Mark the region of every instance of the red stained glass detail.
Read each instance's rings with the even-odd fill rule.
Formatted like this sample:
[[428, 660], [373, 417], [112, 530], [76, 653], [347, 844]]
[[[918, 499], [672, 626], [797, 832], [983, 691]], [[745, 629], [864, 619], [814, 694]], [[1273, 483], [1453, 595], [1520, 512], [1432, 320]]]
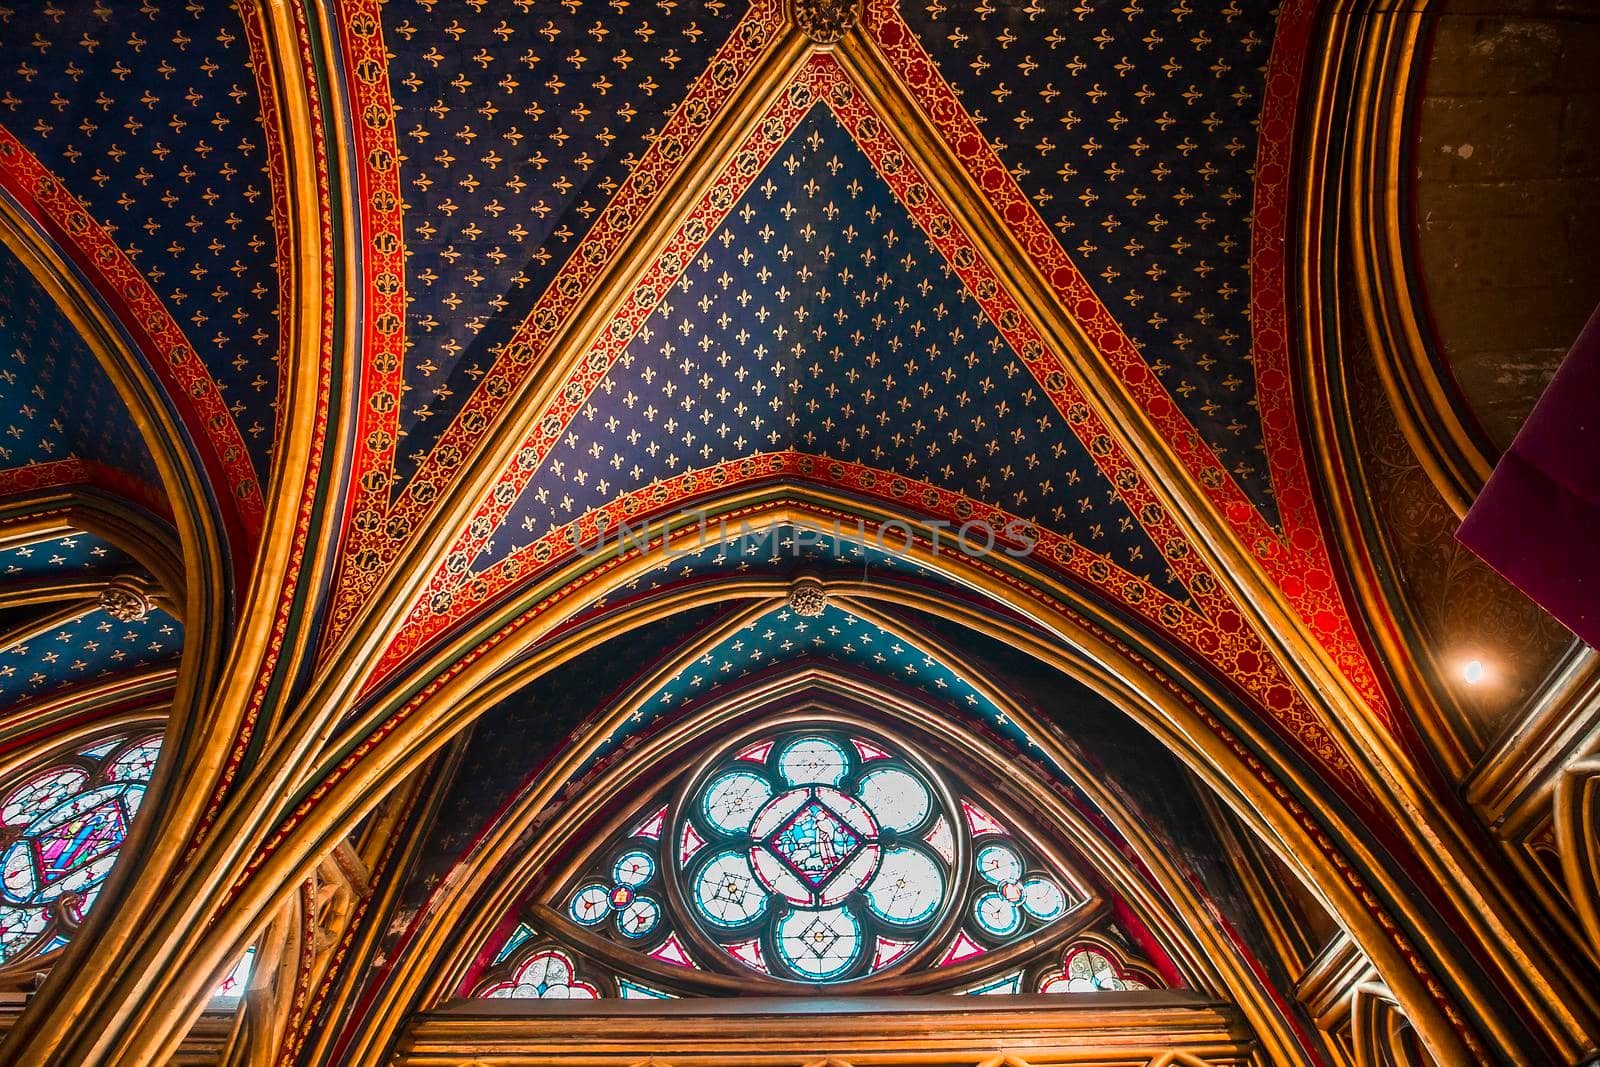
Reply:
[[679, 857], [680, 865], [685, 865], [705, 844], [704, 840], [689, 823], [685, 822], [681, 837]]
[[863, 762], [890, 758], [887, 752], [868, 741], [858, 738], [851, 738], [852, 743]]
[[737, 959], [756, 970], [765, 973], [771, 973], [765, 961], [759, 939], [749, 940], [725, 945], [726, 950]]
[[664, 828], [668, 806], [662, 805], [658, 810], [642, 823], [632, 832], [632, 836], [656, 840], [661, 838]]
[[877, 942], [872, 969], [875, 972], [888, 966], [902, 957], [914, 947], [916, 942], [894, 940], [880, 937]]
[[766, 763], [775, 742], [768, 740], [750, 746], [742, 750], [735, 756], [735, 760], [740, 760], [758, 763]]
[[653, 958], [672, 965], [691, 969], [695, 969], [695, 965], [674, 932], [668, 935], [667, 939], [659, 946], [648, 954]]
[[43, 883], [49, 884], [118, 848], [126, 836], [126, 828], [120, 805], [116, 799], [111, 799], [50, 831], [35, 842]]
[[1008, 835], [1009, 831], [996, 819], [985, 810], [969, 799], [963, 798], [960, 803], [971, 832], [974, 836], [986, 834]]
[[983, 955], [986, 950], [974, 941], [965, 931], [961, 929], [957, 934], [956, 939], [939, 963], [940, 967], [948, 966]]

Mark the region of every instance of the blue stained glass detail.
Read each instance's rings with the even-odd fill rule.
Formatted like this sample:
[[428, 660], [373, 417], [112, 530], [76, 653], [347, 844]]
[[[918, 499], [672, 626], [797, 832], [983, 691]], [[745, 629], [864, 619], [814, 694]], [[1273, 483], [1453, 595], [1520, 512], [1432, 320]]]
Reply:
[[923, 773], [893, 744], [837, 729], [815, 727], [739, 739], [707, 773], [675, 820], [672, 836], [708, 840], [707, 859], [699, 863], [680, 855], [677, 861], [694, 917], [705, 932], [745, 967], [777, 978], [803, 982], [846, 981], [881, 971], [905, 953], [866, 952], [886, 940], [908, 951], [936, 928], [936, 919], [954, 904], [952, 864], [958, 852], [936, 855], [919, 841], [896, 836], [937, 819], [954, 824]]
[[609, 913], [611, 905], [609, 887], [597, 882], [583, 887], [575, 894], [569, 907], [569, 914], [574, 921], [586, 926], [594, 926], [603, 921]]
[[1003, 846], [989, 845], [979, 850], [977, 857], [977, 868], [982, 877], [992, 883], [997, 885], [1018, 880], [1023, 874], [1022, 862], [1012, 850]]
[[655, 930], [659, 922], [661, 913], [659, 905], [651, 897], [638, 897], [626, 905], [619, 914], [619, 928], [625, 936], [632, 938], [645, 937]]
[[860, 924], [847, 908], [820, 911], [796, 910], [789, 913], [778, 924], [776, 941], [779, 953], [785, 962], [803, 977], [823, 981], [839, 976], [853, 964], [860, 951], [862, 938]]
[[965, 995], [1015, 995], [1021, 993], [1023, 972], [1016, 971], [976, 986], [964, 991]]
[[672, 994], [642, 984], [629, 979], [618, 977], [617, 982], [621, 999], [653, 999], [658, 1000], [679, 999]]
[[742, 832], [748, 828], [757, 811], [770, 799], [773, 791], [770, 783], [759, 775], [748, 771], [732, 771], [717, 777], [707, 788], [702, 803], [702, 811], [715, 828], [731, 834]]
[[508, 937], [506, 942], [498, 952], [493, 962], [497, 964], [503, 962], [513, 954], [517, 948], [533, 936], [535, 932], [525, 922], [517, 926]]
[[[73, 761], [31, 768], [11, 780], [0, 796], [0, 831], [6, 843], [0, 862], [0, 964], [48, 951], [66, 936], [58, 928], [63, 921], [74, 927], [88, 914], [113, 866], [139, 807], [159, 746], [159, 737], [142, 738], [136, 745], [126, 736], [77, 752]], [[86, 768], [81, 760], [98, 758], [99, 762]]]
[[880, 825], [900, 833], [908, 832], [921, 825], [932, 809], [933, 803], [928, 790], [909, 773], [896, 767], [884, 767], [869, 772], [863, 776], [860, 787], [860, 798], [877, 819]]
[[1022, 926], [1022, 915], [1019, 908], [996, 892], [990, 891], [979, 895], [974, 902], [974, 917], [985, 932], [995, 937], [1006, 937], [1016, 933]]
[[866, 890], [869, 906], [880, 919], [897, 925], [914, 926], [931, 918], [944, 899], [944, 880], [934, 859], [919, 849], [902, 846], [889, 850], [885, 855], [879, 871]]
[[760, 917], [767, 909], [767, 894], [757, 882], [746, 859], [736, 852], [726, 852], [714, 857], [702, 867], [695, 882], [694, 900], [700, 915], [719, 927], [741, 927]]
[[[762, 982], [849, 985], [912, 963], [931, 940], [947, 941], [953, 930], [969, 950], [957, 960], [976, 959], [1027, 936], [1064, 914], [1075, 898], [1037, 846], [988, 809], [990, 800], [950, 793], [918, 755], [865, 724], [818, 721], [731, 736], [688, 783], [665, 783], [658, 794], [643, 798], [587, 873], [572, 879], [568, 909], [576, 921], [661, 962], [685, 968], [685, 983], [699, 967], [681, 937], [686, 923], [697, 927], [700, 946], [715, 946]], [[1018, 992], [1022, 969], [964, 992]], [[964, 970], [943, 983], [973, 983], [975, 976]], [[642, 818], [651, 826], [651, 839], [642, 842], [636, 830]], [[976, 965], [992, 975], [990, 959]]]
[[1066, 899], [1060, 888], [1050, 879], [1042, 877], [1032, 877], [1022, 883], [1022, 906], [1033, 916], [1040, 921], [1047, 922], [1059, 917], [1066, 909]]

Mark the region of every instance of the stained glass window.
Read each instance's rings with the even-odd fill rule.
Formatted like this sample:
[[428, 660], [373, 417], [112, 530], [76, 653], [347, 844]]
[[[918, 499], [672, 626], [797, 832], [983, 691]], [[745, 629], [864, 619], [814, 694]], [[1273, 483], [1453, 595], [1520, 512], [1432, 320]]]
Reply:
[[115, 863], [153, 771], [161, 743], [158, 735], [135, 735], [101, 740], [21, 773], [0, 790], [0, 963], [9, 963], [59, 947], [83, 922]]
[[765, 738], [726, 755], [692, 787], [676, 816], [676, 874], [686, 890], [689, 914], [701, 937], [749, 969], [789, 982], [832, 983], [865, 977], [887, 969], [944, 926], [957, 881], [955, 843], [943, 847], [943, 830], [954, 819], [953, 805], [927, 769], [886, 741], [837, 730], [802, 730]]
[[1112, 940], [1102, 937], [1093, 937], [1074, 942], [1064, 950], [1059, 967], [1044, 971], [1038, 981], [1038, 991], [1044, 994], [1141, 990], [1159, 988], [1161, 984], [1150, 969], [1131, 962]]
[[1111, 940], [1081, 931], [1100, 912], [1097, 893], [1045, 839], [1028, 833], [992, 796], [944, 769], [908, 744], [865, 724], [788, 722], [729, 742], [618, 818], [613, 831], [580, 856], [500, 936], [484, 957], [491, 961], [466, 991], [492, 997], [656, 999], [684, 995], [725, 995], [806, 986], [846, 992], [869, 979], [873, 989], [937, 990], [992, 995], [1079, 990], [1086, 979], [1104, 988], [1146, 988], [1154, 973], [1124, 963]]
[[579, 978], [576, 965], [571, 955], [557, 948], [547, 947], [527, 955], [508, 978], [488, 987], [482, 995], [490, 998], [591, 1000], [601, 998], [601, 992], [596, 986]]
[[253, 945], [244, 951], [231, 969], [226, 973], [213, 990], [212, 997], [213, 1006], [224, 1007], [230, 1002], [236, 1002], [244, 996], [254, 966], [256, 950]]

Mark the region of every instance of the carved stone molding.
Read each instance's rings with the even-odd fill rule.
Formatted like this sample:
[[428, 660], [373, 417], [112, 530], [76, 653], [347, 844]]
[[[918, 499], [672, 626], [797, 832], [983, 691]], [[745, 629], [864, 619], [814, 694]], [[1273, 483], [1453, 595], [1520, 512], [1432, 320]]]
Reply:
[[99, 606], [104, 612], [120, 622], [134, 622], [144, 619], [154, 605], [143, 583], [127, 577], [119, 577], [112, 580], [100, 594]]
[[861, 13], [861, 0], [791, 0], [791, 16], [796, 24], [809, 39], [818, 44], [836, 44], [858, 23]]
[[1380, 983], [1369, 983], [1357, 988], [1352, 1000], [1351, 1027], [1357, 1067], [1435, 1067], [1435, 1062], [1423, 1046], [1419, 1037], [1388, 988]]
[[413, 1067], [488, 1061], [504, 1067], [591, 1063], [597, 1041], [620, 1063], [667, 1067], [686, 1053], [704, 1067], [746, 1067], [756, 1054], [771, 1067], [864, 1067], [913, 1061], [964, 1067], [1030, 1067], [1034, 1064], [1138, 1063], [1158, 1067], [1224, 1067], [1249, 1062], [1255, 1045], [1236, 1010], [1193, 993], [1150, 992], [992, 998], [951, 996], [917, 997], [913, 1007], [899, 998], [840, 998], [825, 1004], [787, 998], [617, 1002], [485, 1001], [457, 1002], [413, 1019], [393, 1063]]
[[794, 583], [789, 592], [788, 602], [790, 609], [802, 617], [813, 618], [821, 615], [828, 603], [828, 594], [822, 582], [813, 578], [801, 578]]

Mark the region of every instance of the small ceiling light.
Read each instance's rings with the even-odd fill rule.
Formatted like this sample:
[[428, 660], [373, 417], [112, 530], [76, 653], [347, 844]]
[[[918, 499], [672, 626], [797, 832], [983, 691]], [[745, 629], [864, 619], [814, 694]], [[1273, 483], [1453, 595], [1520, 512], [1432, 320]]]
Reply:
[[1464, 680], [1470, 685], [1477, 685], [1484, 679], [1486, 671], [1483, 663], [1477, 659], [1471, 659], [1463, 667], [1462, 672]]

